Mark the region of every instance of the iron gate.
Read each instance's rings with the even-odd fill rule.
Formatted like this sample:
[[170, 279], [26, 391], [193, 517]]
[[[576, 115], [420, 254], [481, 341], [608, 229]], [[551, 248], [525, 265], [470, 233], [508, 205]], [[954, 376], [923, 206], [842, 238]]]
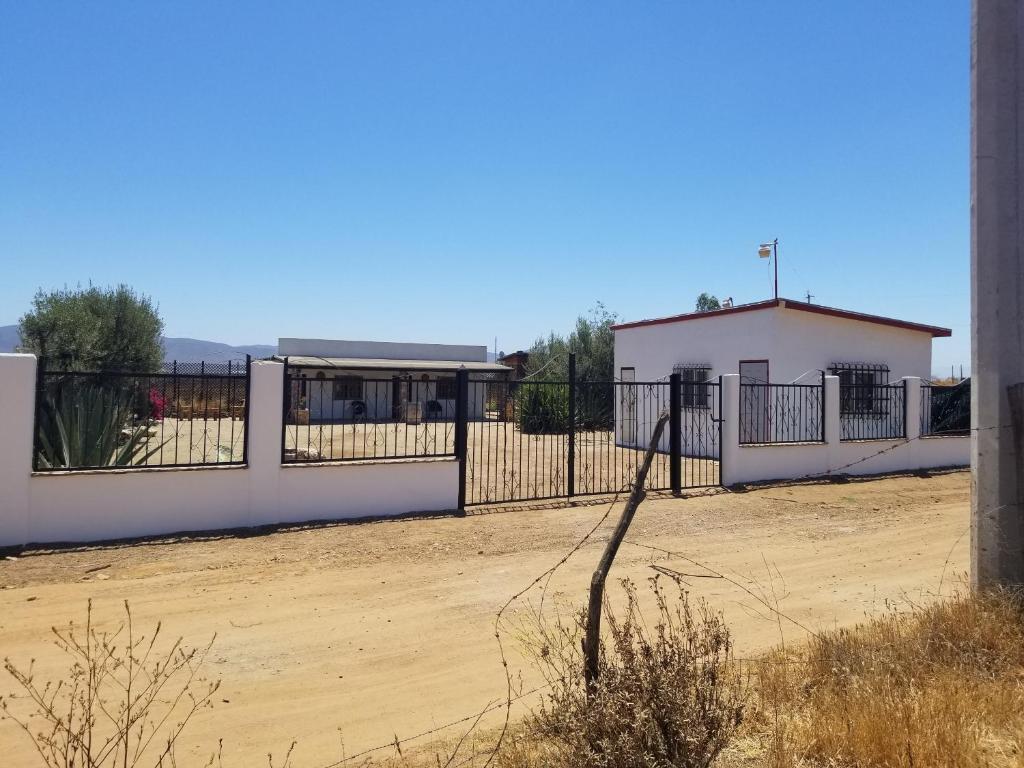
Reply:
[[644, 487], [650, 490], [680, 490], [716, 486], [720, 481], [721, 382], [683, 382], [679, 374], [658, 382], [577, 381], [570, 365], [570, 378], [562, 381], [505, 381], [465, 377], [465, 431], [462, 445], [455, 447], [462, 460], [464, 504], [469, 505], [547, 499], [628, 491], [660, 415], [668, 410], [671, 422], [662, 437]]

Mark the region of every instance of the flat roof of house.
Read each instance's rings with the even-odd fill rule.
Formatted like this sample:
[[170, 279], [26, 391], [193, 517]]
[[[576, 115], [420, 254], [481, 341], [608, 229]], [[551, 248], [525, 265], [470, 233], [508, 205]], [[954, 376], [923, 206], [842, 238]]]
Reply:
[[444, 372], [453, 372], [463, 368], [471, 372], [492, 372], [513, 373], [513, 368], [496, 363], [469, 361], [369, 358], [344, 358], [305, 356], [274, 356], [276, 360], [283, 361], [287, 360], [289, 366], [299, 368], [332, 368], [356, 370], [410, 370]]
[[663, 317], [622, 323], [611, 326], [613, 330], [622, 330], [653, 325], [666, 324], [698, 319], [706, 319], [731, 314], [777, 308], [783, 308], [899, 328], [926, 333], [934, 337], [948, 337], [952, 335], [951, 329], [824, 306], [789, 299], [779, 298], [703, 312], [693, 312]]

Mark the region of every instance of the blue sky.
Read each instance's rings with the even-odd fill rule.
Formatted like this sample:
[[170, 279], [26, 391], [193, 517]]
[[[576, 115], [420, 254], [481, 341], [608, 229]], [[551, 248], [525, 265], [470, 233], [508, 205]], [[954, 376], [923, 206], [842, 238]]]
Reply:
[[969, 2], [865, 2], [474, 2], [244, 4], [176, 3], [45, 4], [4, 2], [0, 30], [0, 324], [17, 322], [37, 288], [127, 282], [158, 301], [169, 334], [256, 344], [291, 335], [488, 344], [510, 351], [553, 329], [565, 330], [598, 300], [628, 320], [688, 310], [703, 289], [744, 302], [771, 296], [771, 268], [755, 256], [758, 241], [779, 236], [781, 294], [796, 298], [811, 290], [815, 302], [953, 327], [954, 337], [935, 341], [935, 371], [969, 362]]

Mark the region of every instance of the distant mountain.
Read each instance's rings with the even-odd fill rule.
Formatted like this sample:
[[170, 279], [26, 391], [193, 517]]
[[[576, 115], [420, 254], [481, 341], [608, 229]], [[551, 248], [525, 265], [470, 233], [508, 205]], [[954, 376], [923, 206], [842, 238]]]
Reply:
[[164, 356], [167, 361], [176, 360], [180, 362], [196, 361], [217, 362], [243, 359], [247, 353], [254, 359], [266, 358], [277, 353], [277, 345], [253, 345], [233, 346], [222, 343], [188, 338], [181, 338], [163, 337], [163, 343], [165, 352]]
[[20, 343], [20, 337], [17, 325], [11, 325], [7, 326], [0, 326], [0, 353], [5, 352], [13, 352]]
[[[180, 362], [220, 362], [243, 360], [247, 353], [256, 359], [268, 357], [276, 353], [277, 349], [276, 345], [254, 345], [234, 346], [217, 342], [187, 338], [164, 337], [165, 360], [170, 361], [176, 360]], [[0, 326], [0, 352], [13, 352], [20, 342], [17, 325]]]

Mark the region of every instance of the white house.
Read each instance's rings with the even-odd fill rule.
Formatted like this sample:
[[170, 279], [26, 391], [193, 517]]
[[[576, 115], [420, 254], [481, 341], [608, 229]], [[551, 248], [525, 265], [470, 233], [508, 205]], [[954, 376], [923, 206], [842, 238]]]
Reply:
[[[932, 338], [951, 336], [949, 329], [780, 298], [714, 310], [623, 323], [613, 326], [615, 338], [615, 372], [622, 382], [662, 382], [675, 372], [682, 375], [684, 410], [706, 410], [713, 419], [718, 418], [713, 386], [697, 386], [726, 374], [739, 374], [741, 384], [821, 384], [825, 375], [838, 377], [841, 387], [841, 412], [869, 422], [866, 433], [886, 427], [881, 418], [889, 415], [881, 387], [906, 377], [929, 378], [931, 370]], [[767, 388], [741, 387], [743, 426], [753, 425], [755, 440], [771, 425], [775, 405], [767, 399], [778, 395]], [[619, 439], [627, 445], [643, 442], [645, 431], [636, 427], [633, 403], [625, 397], [618, 405], [620, 412]], [[717, 446], [694, 448], [694, 452], [715, 454]]]
[[[290, 405], [293, 415], [304, 414], [298, 420], [322, 423], [356, 421], [412, 421], [455, 418], [456, 371], [467, 370], [473, 379], [504, 378], [511, 372], [507, 366], [488, 362], [486, 346], [290, 338], [279, 338], [277, 359], [286, 363], [291, 386]], [[468, 418], [478, 419], [484, 416], [484, 387], [470, 387]]]
[[721, 309], [622, 323], [614, 326], [616, 375], [623, 380], [653, 381], [679, 371], [685, 381], [705, 381], [723, 374], [739, 373], [745, 382], [758, 383], [810, 382], [823, 371], [854, 383], [883, 384], [909, 375], [927, 379], [931, 372], [932, 338], [951, 336], [950, 329], [779, 298]]

